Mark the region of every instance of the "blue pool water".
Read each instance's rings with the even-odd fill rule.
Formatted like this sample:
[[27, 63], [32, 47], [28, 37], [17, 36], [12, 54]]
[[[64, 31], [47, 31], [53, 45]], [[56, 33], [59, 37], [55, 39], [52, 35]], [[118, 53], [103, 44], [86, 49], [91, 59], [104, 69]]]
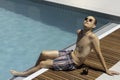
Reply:
[[[76, 34], [75, 31], [80, 28], [82, 29], [82, 22], [84, 18], [85, 17], [89, 15], [90, 14], [81, 13], [64, 9], [53, 7], [55, 6], [49, 6], [44, 4], [36, 3], [35, 3], [30, 0], [0, 0], [0, 75], [0, 80], [6, 80], [13, 76], [9, 73], [10, 68], [11, 69], [14, 69], [19, 71], [23, 71], [29, 68], [34, 65], [39, 55], [42, 50], [59, 50], [64, 48], [75, 42], [76, 38]], [[98, 28], [105, 24], [109, 22], [109, 20], [98, 17], [97, 16], [98, 22], [97, 28]]]

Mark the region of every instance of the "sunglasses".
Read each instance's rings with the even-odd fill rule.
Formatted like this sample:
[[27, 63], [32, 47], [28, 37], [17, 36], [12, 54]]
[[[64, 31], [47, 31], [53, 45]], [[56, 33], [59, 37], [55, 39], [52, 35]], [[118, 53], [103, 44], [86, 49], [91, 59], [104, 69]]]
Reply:
[[88, 20], [90, 22], [94, 21], [93, 20], [93, 19], [86, 18], [83, 20]]

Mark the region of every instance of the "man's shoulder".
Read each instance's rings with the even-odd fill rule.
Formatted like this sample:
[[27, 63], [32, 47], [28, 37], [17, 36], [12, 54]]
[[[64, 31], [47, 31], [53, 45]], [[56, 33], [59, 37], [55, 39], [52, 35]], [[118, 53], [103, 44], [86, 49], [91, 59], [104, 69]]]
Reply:
[[78, 34], [83, 30], [79, 29], [76, 31], [77, 33]]
[[93, 39], [98, 38], [96, 34], [92, 32], [89, 36], [92, 40]]

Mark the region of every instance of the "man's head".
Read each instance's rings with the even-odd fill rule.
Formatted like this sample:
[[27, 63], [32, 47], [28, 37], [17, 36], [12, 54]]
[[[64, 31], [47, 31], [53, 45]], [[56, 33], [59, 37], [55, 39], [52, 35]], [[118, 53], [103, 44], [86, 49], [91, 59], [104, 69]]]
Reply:
[[97, 22], [96, 18], [93, 17], [93, 16], [90, 16], [86, 17], [83, 23], [83, 24], [86, 30], [87, 29], [91, 29], [96, 27]]

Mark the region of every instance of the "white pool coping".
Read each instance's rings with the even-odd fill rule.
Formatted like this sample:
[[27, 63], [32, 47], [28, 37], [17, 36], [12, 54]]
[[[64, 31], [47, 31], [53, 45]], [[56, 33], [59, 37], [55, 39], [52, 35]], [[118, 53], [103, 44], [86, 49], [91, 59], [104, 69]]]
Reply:
[[[120, 80], [120, 75], [117, 75], [111, 76], [105, 73], [104, 73], [97, 78], [94, 80]], [[120, 72], [120, 61], [119, 61], [114, 65], [108, 70], [112, 70]]]
[[[104, 29], [105, 31], [105, 28], [108, 29], [106, 28], [111, 28], [108, 30], [107, 30], [103, 33], [102, 33], [100, 32], [99, 34], [99, 31], [98, 30], [95, 34], [99, 37], [97, 38], [101, 39], [108, 35], [116, 30], [120, 28], [120, 23], [119, 25], [113, 24], [115, 23], [111, 24], [113, 27], [112, 28], [108, 27], [110, 26], [106, 27], [100, 30], [101, 31]], [[36, 77], [45, 72], [50, 69], [43, 68], [39, 70], [29, 76], [25, 78], [24, 77], [20, 77], [13, 80], [31, 80]], [[116, 65], [111, 68], [109, 69], [114, 69], [115, 70], [119, 69], [120, 70], [120, 69], [115, 67], [119, 65], [119, 67], [120, 67], [120, 62], [120, 61], [116, 64], [114, 64]], [[96, 79], [97, 80], [103, 80], [100, 75], [100, 78]], [[102, 77], [105, 75], [104, 73]], [[109, 75], [105, 76], [105, 77], [109, 77], [107, 76]], [[115, 26], [112, 25], [116, 25], [117, 26]], [[100, 33], [102, 34], [100, 36]], [[73, 44], [73, 46], [72, 49], [74, 46]], [[119, 78], [120, 80], [120, 75]], [[114, 80], [116, 79], [111, 79]], [[110, 78], [109, 80], [111, 80]], [[116, 77], [117, 77], [117, 76], [116, 75]], [[114, 78], [114, 77], [113, 76], [113, 78]], [[108, 79], [107, 78], [107, 80], [108, 80]], [[118, 79], [117, 78], [117, 80], [118, 80]]]
[[105, 33], [101, 35], [97, 37], [100, 39], [101, 39], [110, 34], [116, 30], [120, 28], [120, 25], [118, 25], [105, 32], [103, 32]]
[[29, 76], [22, 80], [31, 80], [36, 77], [45, 72], [50, 69], [43, 68], [41, 69]]
[[111, 1], [107, 0], [44, 0], [46, 1], [59, 4], [70, 6], [78, 8], [80, 8], [92, 11], [103, 13], [112, 15], [117, 16], [119, 16], [120, 18], [120, 9], [119, 11], [120, 7], [119, 5], [120, 1], [118, 0], [109, 0]]

